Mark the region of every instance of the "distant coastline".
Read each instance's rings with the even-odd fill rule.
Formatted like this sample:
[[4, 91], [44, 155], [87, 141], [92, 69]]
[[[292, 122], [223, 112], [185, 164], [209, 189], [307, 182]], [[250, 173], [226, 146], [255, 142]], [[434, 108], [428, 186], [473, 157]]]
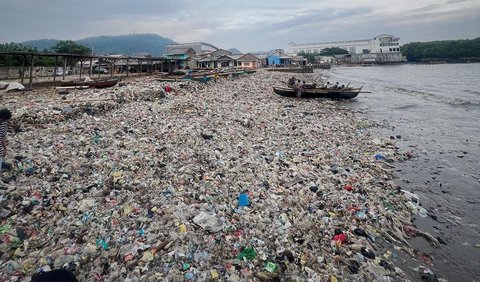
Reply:
[[480, 57], [475, 57], [471, 58], [454, 58], [450, 59], [446, 58], [434, 58], [426, 59], [415, 62], [410, 62], [408, 63], [428, 64], [448, 64], [467, 63], [480, 63]]

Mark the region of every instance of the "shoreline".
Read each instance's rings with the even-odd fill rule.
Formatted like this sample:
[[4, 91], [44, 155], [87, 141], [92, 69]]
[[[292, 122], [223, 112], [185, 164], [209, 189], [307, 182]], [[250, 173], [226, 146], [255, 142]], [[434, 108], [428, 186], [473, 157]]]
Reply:
[[[394, 244], [398, 253], [411, 251], [405, 241], [405, 231], [411, 230], [412, 201], [392, 183], [394, 163], [406, 159], [391, 140], [382, 141], [367, 132], [374, 123], [338, 106], [340, 102], [327, 100], [308, 101], [283, 98], [273, 94], [270, 87], [290, 78], [291, 74], [259, 72], [252, 75], [206, 84], [190, 83], [181, 87], [175, 82], [176, 95], [165, 95], [162, 89], [164, 85], [150, 77], [132, 78], [124, 86], [98, 90], [74, 90], [63, 99], [58, 94], [40, 89], [29, 92], [23, 102], [8, 104], [11, 93], [4, 94], [5, 105], [13, 110], [16, 133], [9, 136], [9, 149], [18, 159], [11, 176], [15, 176], [10, 185], [14, 188], [2, 192], [12, 215], [1, 223], [11, 225], [3, 234], [11, 243], [1, 245], [4, 263], [0, 271], [12, 278], [22, 268], [28, 277], [40, 268], [71, 266], [81, 282], [99, 275], [108, 279], [116, 277], [145, 280], [169, 277], [177, 280], [221, 277], [225, 279], [247, 278], [268, 281], [283, 278], [314, 279], [407, 278], [397, 266], [395, 254], [381, 247], [385, 244]], [[247, 195], [250, 207], [239, 207], [238, 198], [243, 192]], [[313, 74], [297, 74], [307, 80], [313, 80]], [[22, 242], [19, 227], [25, 235]], [[80, 101], [67, 104], [63, 101]]]
[[[392, 67], [350, 70], [346, 68], [328, 72], [329, 79], [342, 79], [366, 84], [374, 94], [360, 96], [357, 104], [352, 104], [347, 108], [359, 110], [370, 119], [379, 122], [380, 126], [374, 130], [384, 138], [394, 138], [398, 135], [403, 137], [395, 142], [401, 151], [410, 150], [414, 156], [410, 161], [398, 164], [396, 171], [396, 184], [418, 194], [422, 207], [427, 210], [427, 214], [415, 215], [413, 223], [421, 229], [429, 232], [443, 242], [440, 248], [432, 248], [429, 243], [422, 238], [413, 238], [408, 241], [421, 251], [415, 260], [409, 262], [403, 269], [416, 277], [418, 265], [428, 266], [437, 276], [450, 281], [462, 280], [473, 281], [479, 274], [479, 257], [478, 214], [479, 179], [478, 174], [479, 163], [477, 159], [479, 142], [474, 138], [479, 132], [472, 120], [479, 120], [478, 97], [467, 88], [462, 86], [478, 68], [479, 64], [441, 65], [436, 66], [416, 65], [405, 66], [397, 72], [397, 78], [386, 75], [393, 69]], [[430, 89], [422, 87], [429, 83], [436, 86]], [[431, 73], [436, 74], [437, 80], [430, 78]], [[449, 73], [456, 73], [459, 78], [451, 77]], [[416, 95], [421, 92], [432, 94], [424, 95]], [[422, 253], [428, 254], [425, 258]]]

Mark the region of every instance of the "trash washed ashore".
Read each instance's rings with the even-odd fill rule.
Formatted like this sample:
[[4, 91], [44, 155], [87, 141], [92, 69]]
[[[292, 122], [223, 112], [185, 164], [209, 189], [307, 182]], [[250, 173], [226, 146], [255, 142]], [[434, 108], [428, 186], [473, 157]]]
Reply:
[[[394, 163], [410, 156], [399, 151], [391, 140], [381, 140], [370, 135], [368, 128], [376, 124], [337, 106], [342, 102], [327, 100], [306, 100], [281, 97], [272, 92], [272, 86], [288, 80], [289, 74], [261, 71], [251, 75], [201, 84], [194, 82], [159, 82], [152, 78], [136, 78], [107, 89], [73, 90], [62, 96], [47, 88], [32, 92], [4, 94], [3, 102], [13, 113], [7, 162], [13, 162], [13, 168], [2, 176], [9, 185], [2, 188], [2, 203], [0, 280], [21, 282], [34, 273], [62, 267], [72, 270], [80, 281], [392, 281], [406, 279], [405, 275], [392, 261], [400, 251], [416, 257], [419, 252], [410, 247], [406, 238], [420, 234], [436, 245], [436, 239], [416, 229], [411, 223], [411, 213], [423, 212], [412, 193], [400, 190], [392, 181]], [[427, 268], [421, 268], [422, 277], [437, 279]], [[170, 93], [162, 91], [167, 84], [175, 90]], [[313, 74], [301, 74], [307, 80], [313, 80]]]

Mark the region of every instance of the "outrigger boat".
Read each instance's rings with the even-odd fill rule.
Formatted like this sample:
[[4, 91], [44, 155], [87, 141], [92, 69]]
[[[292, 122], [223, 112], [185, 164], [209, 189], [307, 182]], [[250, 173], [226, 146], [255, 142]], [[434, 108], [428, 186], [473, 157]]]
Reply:
[[[319, 98], [342, 99], [349, 99], [357, 97], [359, 93], [371, 93], [367, 91], [362, 91], [363, 86], [359, 88], [346, 87], [341, 89], [317, 88], [307, 88], [303, 89], [301, 94], [301, 98]], [[296, 89], [289, 87], [273, 86], [273, 90], [276, 94], [287, 97], [296, 97]]]

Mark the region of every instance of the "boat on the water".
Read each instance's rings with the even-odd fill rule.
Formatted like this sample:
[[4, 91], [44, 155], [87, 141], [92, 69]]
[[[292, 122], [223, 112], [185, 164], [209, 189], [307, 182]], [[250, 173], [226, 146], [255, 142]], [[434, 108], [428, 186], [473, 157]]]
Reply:
[[66, 87], [71, 86], [86, 86], [90, 88], [105, 88], [112, 87], [116, 85], [120, 79], [119, 77], [115, 77], [111, 78], [102, 79], [90, 80], [85, 80], [67, 81], [62, 83], [61, 85]]
[[[317, 88], [318, 87], [312, 88], [306, 88], [302, 90], [301, 98], [319, 98], [342, 99], [349, 99], [357, 97], [359, 93], [370, 93], [366, 91], [362, 91], [363, 86], [359, 88], [346, 87], [341, 89]], [[277, 94], [281, 96], [290, 97], [296, 97], [296, 89], [289, 87], [277, 86], [273, 86], [273, 91]]]

